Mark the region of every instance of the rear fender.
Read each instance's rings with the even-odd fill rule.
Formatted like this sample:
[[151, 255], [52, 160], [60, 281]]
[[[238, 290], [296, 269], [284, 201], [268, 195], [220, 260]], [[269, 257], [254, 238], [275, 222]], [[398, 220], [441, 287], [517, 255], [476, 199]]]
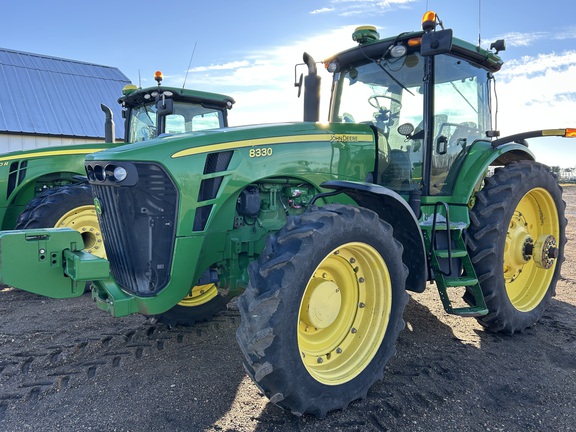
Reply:
[[391, 224], [394, 230], [394, 237], [404, 246], [403, 261], [409, 271], [406, 286], [409, 291], [424, 292], [428, 278], [425, 244], [418, 220], [409, 205], [399, 194], [385, 187], [368, 183], [345, 181], [328, 181], [321, 184], [322, 188], [333, 189], [337, 192], [345, 194], [354, 200], [359, 206], [367, 208], [377, 213], [381, 219]]
[[476, 141], [472, 146], [460, 169], [454, 182], [454, 189], [450, 201], [453, 203], [459, 203], [463, 204], [468, 203], [473, 194], [480, 186], [490, 166], [498, 166], [507, 164], [514, 161], [527, 160], [535, 160], [534, 156], [526, 146], [515, 143], [510, 143], [501, 145], [495, 148], [487, 141]]

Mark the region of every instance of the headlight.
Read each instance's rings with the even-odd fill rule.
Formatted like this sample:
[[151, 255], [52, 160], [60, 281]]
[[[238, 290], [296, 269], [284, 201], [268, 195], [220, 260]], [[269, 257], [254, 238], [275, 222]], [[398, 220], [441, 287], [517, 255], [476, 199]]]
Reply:
[[328, 64], [327, 69], [328, 72], [333, 73], [338, 69], [338, 62], [335, 61]]
[[125, 162], [111, 162], [91, 161], [86, 163], [86, 171], [90, 183], [103, 185], [118, 186], [134, 186], [138, 181], [138, 175], [136, 167], [133, 163]]
[[126, 178], [128, 174], [126, 169], [122, 167], [118, 166], [119, 167], [114, 168], [113, 173], [114, 178], [118, 181], [120, 182], [126, 179]]
[[404, 45], [400, 44], [392, 47], [390, 51], [390, 55], [394, 58], [398, 58], [403, 56], [405, 55], [407, 51], [407, 47]]

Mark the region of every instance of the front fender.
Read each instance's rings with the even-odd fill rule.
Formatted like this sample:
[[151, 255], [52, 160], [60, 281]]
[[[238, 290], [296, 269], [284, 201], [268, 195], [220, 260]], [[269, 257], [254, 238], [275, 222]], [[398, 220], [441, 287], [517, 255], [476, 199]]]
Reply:
[[391, 224], [394, 230], [394, 237], [404, 246], [403, 261], [409, 271], [406, 285], [408, 290], [416, 292], [423, 292], [428, 278], [427, 271], [427, 263], [425, 245], [422, 233], [419, 226], [418, 220], [409, 205], [399, 194], [385, 187], [368, 183], [336, 180], [322, 183], [322, 188], [333, 189], [337, 192], [344, 193], [360, 205], [377, 213], [381, 219]]

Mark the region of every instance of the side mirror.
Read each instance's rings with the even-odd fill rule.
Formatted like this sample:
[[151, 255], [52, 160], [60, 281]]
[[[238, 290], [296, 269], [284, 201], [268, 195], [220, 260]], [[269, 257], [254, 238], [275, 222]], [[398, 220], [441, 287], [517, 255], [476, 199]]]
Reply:
[[448, 145], [448, 138], [445, 136], [441, 136], [437, 138], [436, 147], [436, 154], [441, 155], [443, 155], [447, 153]]
[[169, 115], [173, 113], [174, 109], [173, 103], [173, 99], [162, 97], [156, 102], [157, 114], [157, 115], [162, 116]]
[[303, 74], [301, 73], [298, 81], [296, 82], [295, 82], [294, 86], [298, 88], [298, 92], [297, 97], [300, 98], [301, 94], [302, 87], [303, 83]]
[[431, 56], [446, 53], [450, 51], [452, 47], [453, 34], [452, 29], [446, 29], [444, 30], [427, 32], [422, 35], [421, 50], [421, 56]]

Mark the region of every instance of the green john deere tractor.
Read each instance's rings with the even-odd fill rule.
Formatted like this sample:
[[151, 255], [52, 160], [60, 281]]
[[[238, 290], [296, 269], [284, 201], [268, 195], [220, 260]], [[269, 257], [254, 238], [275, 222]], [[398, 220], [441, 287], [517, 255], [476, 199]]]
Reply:
[[[111, 109], [101, 105], [107, 117], [106, 130], [106, 143], [97, 143], [69, 146], [52, 147], [29, 151], [10, 152], [0, 155], [0, 228], [5, 229], [26, 229], [48, 227], [71, 227], [82, 233], [86, 250], [102, 258], [106, 255], [89, 185], [86, 178], [84, 162], [85, 155], [123, 144], [114, 142], [114, 126]], [[180, 133], [227, 126], [227, 110], [231, 108], [235, 100], [225, 95], [161, 86], [162, 75], [158, 71], [155, 77], [159, 86], [142, 89], [132, 85], [125, 86], [122, 97], [117, 101], [122, 105], [125, 122], [125, 132], [124, 143], [146, 141], [165, 133]]]
[[0, 235], [1, 279], [12, 286], [54, 297], [80, 296], [82, 281], [92, 280], [92, 296], [99, 308], [116, 316], [138, 313], [157, 316], [173, 323], [191, 323], [216, 311], [237, 294], [242, 323], [236, 333], [248, 373], [270, 401], [298, 414], [310, 413], [320, 417], [366, 395], [371, 385], [382, 377], [385, 364], [394, 353], [397, 336], [404, 326], [403, 315], [409, 291], [422, 292], [429, 281], [436, 284], [446, 312], [477, 319], [487, 330], [512, 334], [533, 325], [542, 315], [554, 293], [564, 255], [566, 221], [561, 189], [548, 168], [536, 162], [525, 141], [534, 136], [576, 136], [574, 129], [539, 130], [501, 138], [492, 125], [491, 85], [503, 62], [496, 54], [453, 37], [451, 30], [439, 29], [435, 13], [424, 15], [423, 30], [381, 39], [373, 27], [360, 27], [352, 36], [358, 45], [323, 61], [333, 78], [329, 122], [318, 123], [319, 83], [315, 63], [308, 54], [303, 57], [309, 69], [305, 84], [304, 123], [236, 127], [163, 137], [87, 155], [86, 167], [106, 245], [107, 261], [85, 253], [81, 236], [73, 230], [45, 229], [5, 232]]

